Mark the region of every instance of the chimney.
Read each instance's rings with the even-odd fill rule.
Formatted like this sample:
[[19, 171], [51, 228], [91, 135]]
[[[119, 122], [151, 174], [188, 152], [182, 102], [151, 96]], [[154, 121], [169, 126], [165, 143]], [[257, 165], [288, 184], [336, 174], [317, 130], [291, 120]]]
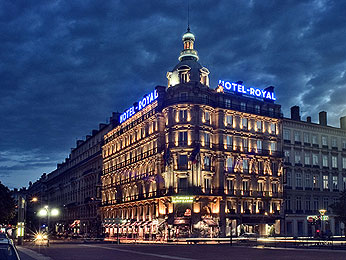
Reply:
[[300, 110], [299, 106], [294, 106], [292, 107], [291, 108], [291, 119], [293, 120], [300, 121]]
[[311, 116], [308, 116], [307, 118], [307, 122], [310, 123], [311, 123]]
[[320, 125], [327, 126], [327, 112], [323, 111], [322, 111], [320, 112], [319, 113], [319, 123]]
[[346, 130], [346, 116], [342, 117], [340, 117], [340, 128]]

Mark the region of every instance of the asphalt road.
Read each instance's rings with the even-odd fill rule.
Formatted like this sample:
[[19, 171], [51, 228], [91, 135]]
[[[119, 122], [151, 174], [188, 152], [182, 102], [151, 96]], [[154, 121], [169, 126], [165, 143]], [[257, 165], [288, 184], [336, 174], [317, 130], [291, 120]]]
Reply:
[[51, 244], [51, 247], [26, 246], [22, 247], [18, 247], [22, 260], [80, 260], [91, 260], [100, 259], [104, 260], [121, 259], [139, 259], [143, 260], [176, 259], [186, 260], [199, 259], [240, 259], [244, 260], [251, 259], [259, 260], [266, 259], [278, 259], [282, 260], [289, 259], [299, 260], [318, 259], [346, 259], [346, 251], [328, 250], [294, 249], [266, 249], [260, 248], [238, 247], [227, 245], [126, 245], [104, 244]]

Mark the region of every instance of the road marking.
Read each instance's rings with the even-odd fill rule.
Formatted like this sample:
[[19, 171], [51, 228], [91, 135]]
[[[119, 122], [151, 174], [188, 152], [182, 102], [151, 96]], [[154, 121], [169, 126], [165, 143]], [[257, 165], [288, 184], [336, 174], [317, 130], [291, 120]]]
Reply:
[[17, 249], [27, 255], [37, 260], [52, 260], [52, 258], [45, 256], [32, 250], [19, 246], [17, 246]]
[[187, 258], [175, 256], [165, 255], [150, 253], [141, 252], [137, 251], [130, 250], [117, 248], [112, 248], [100, 246], [84, 245], [81, 246], [91, 247], [107, 249], [112, 250], [123, 252], [138, 254], [142, 255], [153, 256], [161, 258], [169, 259], [184, 260], [195, 260], [191, 258]]

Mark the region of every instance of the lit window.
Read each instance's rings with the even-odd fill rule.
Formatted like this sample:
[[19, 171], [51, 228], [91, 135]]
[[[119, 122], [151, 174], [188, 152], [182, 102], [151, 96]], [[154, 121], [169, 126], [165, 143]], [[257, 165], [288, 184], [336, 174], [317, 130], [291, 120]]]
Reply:
[[313, 178], [313, 188], [319, 188], [319, 176], [318, 175], [314, 175]]
[[328, 175], [323, 175], [323, 189], [328, 189], [329, 188], [329, 184]]

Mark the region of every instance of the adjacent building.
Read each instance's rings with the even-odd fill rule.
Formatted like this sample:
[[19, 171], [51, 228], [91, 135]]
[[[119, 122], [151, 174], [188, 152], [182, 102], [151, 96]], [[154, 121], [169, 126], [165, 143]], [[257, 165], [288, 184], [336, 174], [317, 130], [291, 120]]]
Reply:
[[[301, 120], [298, 106], [291, 107], [291, 118], [284, 118], [283, 123], [283, 145], [285, 160], [285, 233], [289, 236], [315, 236], [320, 232], [324, 232], [328, 234], [341, 235], [341, 230], [345, 227], [335, 218], [329, 206], [338, 200], [341, 191], [346, 189], [346, 116], [340, 119], [341, 128], [327, 126], [327, 113], [323, 111], [319, 113], [319, 123], [311, 123], [311, 117], [307, 117], [306, 121]], [[322, 222], [319, 210], [326, 210]]]
[[262, 235], [280, 233], [280, 225], [282, 221], [281, 206], [283, 202], [282, 129], [282, 117], [280, 105], [276, 104], [273, 87], [262, 90], [253, 87], [247, 88], [240, 82], [234, 83], [223, 81], [214, 89], [209, 86], [209, 70], [198, 63], [199, 57], [194, 47], [195, 37], [189, 30], [183, 36], [184, 48], [180, 54], [178, 63], [173, 70], [167, 73], [168, 87], [158, 86], [150, 93], [119, 116], [120, 124], [105, 135], [102, 151], [103, 158], [102, 189], [102, 205], [101, 209], [104, 229], [109, 236], [117, 236], [118, 231], [123, 237], [156, 238], [168, 239], [172, 237], [201, 236], [215, 236], [238, 235], [243, 232], [256, 232]]

